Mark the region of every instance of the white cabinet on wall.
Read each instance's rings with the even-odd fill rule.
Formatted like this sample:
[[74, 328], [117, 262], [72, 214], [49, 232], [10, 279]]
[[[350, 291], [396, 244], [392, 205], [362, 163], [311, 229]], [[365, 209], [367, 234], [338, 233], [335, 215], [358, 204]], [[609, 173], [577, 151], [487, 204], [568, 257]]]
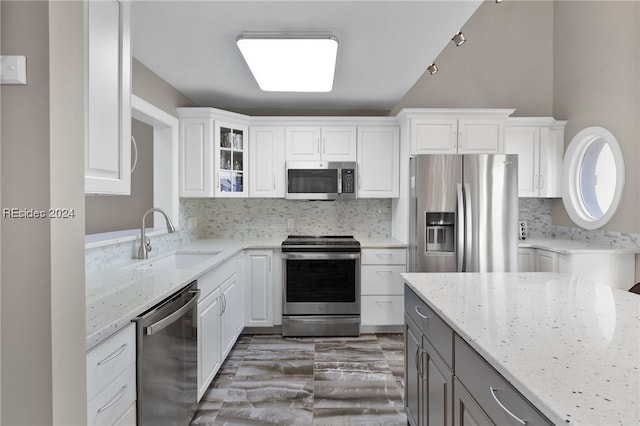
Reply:
[[397, 198], [399, 194], [400, 143], [399, 136], [399, 129], [395, 127], [358, 127], [357, 155], [358, 161], [358, 198]]
[[280, 126], [263, 126], [261, 127], [251, 127], [249, 133], [249, 172], [250, 176], [249, 195], [252, 198], [285, 198], [285, 150], [284, 127]]
[[87, 84], [87, 103], [86, 120], [87, 132], [85, 140], [85, 193], [102, 194], [130, 194], [131, 190], [131, 78], [130, 3], [125, 1], [109, 0], [107, 1], [85, 1], [86, 8]]
[[505, 127], [505, 153], [518, 154], [519, 176], [519, 197], [562, 197], [561, 177], [562, 173], [562, 163], [564, 148], [564, 129], [567, 121], [557, 121], [550, 117], [536, 118], [524, 118], [516, 117], [507, 119]]
[[248, 197], [249, 170], [248, 117], [212, 108], [177, 108], [180, 121], [180, 197]]
[[273, 250], [247, 250], [245, 253], [245, 287], [245, 326], [250, 327], [270, 327], [274, 325], [274, 305], [273, 254]]
[[356, 148], [356, 127], [337, 127], [333, 126], [319, 127], [295, 126], [286, 126], [286, 161], [303, 161], [307, 160], [320, 161], [357, 161]]
[[409, 143], [411, 155], [425, 154], [488, 153], [502, 153], [504, 148], [504, 124], [507, 117], [514, 110], [500, 109], [412, 109], [403, 109], [398, 116], [402, 120], [409, 120]]

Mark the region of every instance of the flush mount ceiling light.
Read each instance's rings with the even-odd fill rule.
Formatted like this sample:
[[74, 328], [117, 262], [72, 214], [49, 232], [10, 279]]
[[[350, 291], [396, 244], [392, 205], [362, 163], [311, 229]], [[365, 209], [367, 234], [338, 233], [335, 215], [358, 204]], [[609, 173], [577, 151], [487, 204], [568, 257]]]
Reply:
[[456, 33], [452, 39], [452, 40], [455, 44], [455, 45], [459, 47], [460, 46], [466, 42], [466, 39], [462, 32], [458, 32], [457, 35]]
[[330, 34], [284, 33], [244, 33], [237, 37], [237, 45], [259, 86], [262, 91], [289, 92], [327, 92], [332, 91], [337, 54], [338, 40]]
[[427, 67], [427, 71], [431, 74], [429, 75], [433, 75], [439, 71], [438, 68], [435, 63], [433, 63]]

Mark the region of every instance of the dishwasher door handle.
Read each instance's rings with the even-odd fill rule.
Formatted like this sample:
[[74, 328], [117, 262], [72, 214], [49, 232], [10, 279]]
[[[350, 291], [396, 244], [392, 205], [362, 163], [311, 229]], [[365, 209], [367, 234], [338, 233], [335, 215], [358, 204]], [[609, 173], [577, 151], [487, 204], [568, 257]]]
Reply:
[[169, 315], [162, 319], [148, 326], [144, 326], [144, 334], [148, 335], [152, 335], [160, 331], [173, 323], [179, 319], [197, 303], [200, 289], [189, 291], [192, 296], [184, 305]]

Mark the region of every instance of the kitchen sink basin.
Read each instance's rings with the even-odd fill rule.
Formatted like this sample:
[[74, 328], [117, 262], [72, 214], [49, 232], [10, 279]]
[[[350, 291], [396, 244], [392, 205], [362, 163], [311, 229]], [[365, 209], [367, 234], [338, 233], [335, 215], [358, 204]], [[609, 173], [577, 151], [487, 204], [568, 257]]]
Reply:
[[169, 268], [170, 269], [182, 270], [189, 269], [199, 264], [204, 262], [221, 253], [220, 251], [199, 251], [197, 252], [179, 252], [154, 260], [148, 261], [144, 264], [135, 268], [135, 270], [149, 271], [159, 269]]

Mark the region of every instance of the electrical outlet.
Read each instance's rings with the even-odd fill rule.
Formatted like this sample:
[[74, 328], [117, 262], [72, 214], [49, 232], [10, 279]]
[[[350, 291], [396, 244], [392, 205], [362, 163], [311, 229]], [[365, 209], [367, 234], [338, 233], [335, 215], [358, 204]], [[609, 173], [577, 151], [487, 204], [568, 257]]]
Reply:
[[293, 218], [288, 218], [286, 222], [287, 226], [287, 229], [293, 229], [295, 227], [295, 223]]
[[188, 229], [191, 230], [196, 230], [197, 228], [197, 217], [189, 217], [188, 220]]

